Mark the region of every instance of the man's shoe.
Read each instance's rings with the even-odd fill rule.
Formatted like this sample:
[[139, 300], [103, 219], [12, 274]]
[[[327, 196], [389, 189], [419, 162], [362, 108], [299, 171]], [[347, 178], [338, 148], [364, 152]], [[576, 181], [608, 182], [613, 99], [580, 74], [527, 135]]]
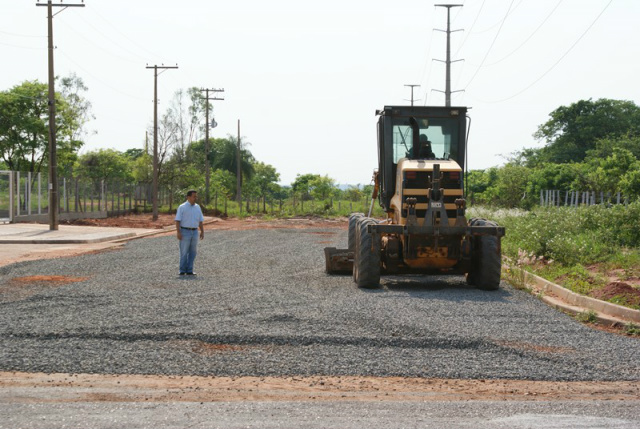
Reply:
[[188, 272], [185, 274], [192, 276], [196, 276], [196, 273], [194, 272]]
[[180, 272], [179, 275], [182, 276], [186, 274], [185, 272]]

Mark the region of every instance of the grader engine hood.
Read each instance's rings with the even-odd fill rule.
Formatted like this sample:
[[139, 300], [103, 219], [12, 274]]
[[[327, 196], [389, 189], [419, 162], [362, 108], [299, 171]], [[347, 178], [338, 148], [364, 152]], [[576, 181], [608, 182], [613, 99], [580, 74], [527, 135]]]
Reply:
[[462, 183], [462, 169], [456, 161], [430, 160], [422, 160], [400, 159], [398, 163], [395, 192], [391, 202], [391, 208], [394, 213], [394, 222], [400, 224], [406, 224], [409, 206], [407, 199], [415, 199], [415, 208], [419, 226], [423, 225], [428, 205], [428, 197], [429, 189], [433, 187], [434, 179], [434, 166], [438, 164], [440, 172], [439, 177], [440, 181], [439, 185], [443, 190], [443, 196], [444, 208], [449, 215], [449, 222], [452, 226], [455, 221], [455, 214], [456, 208], [455, 201], [463, 196]]

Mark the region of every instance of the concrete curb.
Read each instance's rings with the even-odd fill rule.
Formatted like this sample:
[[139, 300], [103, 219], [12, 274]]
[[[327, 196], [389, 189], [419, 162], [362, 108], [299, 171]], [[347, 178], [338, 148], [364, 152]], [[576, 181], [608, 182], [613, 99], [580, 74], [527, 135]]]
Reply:
[[591, 310], [595, 312], [599, 321], [610, 325], [632, 323], [640, 323], [640, 310], [636, 310], [600, 300], [575, 293], [563, 287], [520, 268], [510, 267], [505, 265], [504, 267], [510, 270], [524, 273], [525, 284], [532, 287], [536, 293], [540, 292], [544, 294], [542, 300], [552, 306], [574, 314], [581, 313], [587, 310]]
[[[147, 232], [129, 237], [117, 238], [110, 241], [116, 243], [125, 242], [137, 239], [151, 237], [156, 235], [163, 234], [168, 232], [175, 231], [176, 229], [175, 225], [171, 225], [163, 228]], [[212, 219], [204, 220], [203, 225], [206, 225], [218, 222], [221, 219], [217, 218]]]
[[1, 244], [81, 244], [88, 243], [86, 244], [119, 241], [125, 241], [130, 239], [137, 238], [137, 234], [133, 233], [124, 233], [112, 236], [105, 237], [76, 239], [62, 238], [27, 239], [18, 239], [14, 240], [10, 239], [4, 239], [0, 241]]

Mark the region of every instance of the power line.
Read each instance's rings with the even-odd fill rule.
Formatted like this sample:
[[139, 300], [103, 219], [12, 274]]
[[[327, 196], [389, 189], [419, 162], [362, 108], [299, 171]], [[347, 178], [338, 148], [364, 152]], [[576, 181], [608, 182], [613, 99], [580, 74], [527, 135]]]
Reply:
[[17, 37], [32, 38], [38, 38], [42, 39], [47, 37], [46, 36], [32, 35], [21, 34], [8, 32], [0, 30], [0, 34], [4, 34]]
[[462, 42], [459, 46], [458, 49], [454, 55], [457, 56], [460, 51], [466, 42], [472, 31], [484, 7], [485, 3], [486, 0], [483, 0], [483, 1], [473, 22], [471, 26], [467, 32]]
[[147, 101], [147, 99], [140, 96], [133, 95], [123, 91], [116, 86], [109, 84], [108, 82], [101, 79], [96, 76], [83, 67], [71, 57], [62, 50], [58, 49], [58, 53], [59, 52], [77, 67], [88, 75], [95, 79], [96, 81], [120, 94], [121, 94], [130, 98], [142, 101]]
[[[144, 58], [122, 47], [118, 44], [110, 39], [105, 35], [97, 29], [90, 24], [87, 24], [95, 30], [95, 32], [101, 35], [108, 41], [112, 43], [117, 47], [133, 55], [133, 58], [129, 58], [119, 55], [112, 50], [104, 47], [97, 43], [91, 38], [86, 38], [84, 34], [69, 25], [66, 25], [67, 28], [76, 34], [80, 37], [85, 41], [96, 47], [102, 51], [112, 56], [121, 60], [136, 64], [139, 64]], [[64, 21], [62, 21], [63, 26], [64, 25]]]
[[516, 52], [530, 40], [540, 29], [556, 11], [560, 5], [564, 0], [559, 0], [555, 7], [551, 11], [544, 19], [539, 25], [521, 44], [508, 54], [501, 59], [493, 63], [485, 65], [485, 67], [489, 67], [498, 64], [508, 58]]
[[506, 101], [516, 97], [526, 91], [540, 81], [560, 63], [573, 49], [584, 37], [595, 24], [604, 13], [613, 1], [614, 0], [610, 0], [607, 4], [591, 23], [587, 28], [580, 36], [560, 58], [546, 71], [538, 78], [526, 87], [520, 91], [506, 98], [492, 101], [479, 100], [488, 103], [497, 103]]
[[[476, 31], [472, 34], [482, 34], [490, 31], [500, 25], [501, 26], [504, 19], [503, 19], [482, 30]], [[507, 13], [507, 16], [512, 14], [513, 13], [523, 4], [524, 0], [520, 0], [515, 6], [511, 8], [510, 12]]]
[[143, 46], [138, 43], [133, 39], [129, 37], [116, 26], [113, 24], [98, 12], [99, 6], [94, 11], [96, 15], [117, 31], [121, 35], [130, 42], [135, 45], [143, 51], [157, 58], [162, 59], [162, 57], [156, 53], [150, 51]]
[[465, 86], [465, 89], [469, 87], [469, 86], [473, 81], [479, 72], [482, 67], [493, 47], [495, 43], [508, 16], [515, 0], [512, 0], [507, 11], [497, 32], [482, 61], [469, 81]]
[[37, 47], [31, 47], [16, 45], [11, 44], [2, 42], [0, 42], [0, 45], [2, 45], [20, 49], [39, 50], [43, 50], [47, 48]]

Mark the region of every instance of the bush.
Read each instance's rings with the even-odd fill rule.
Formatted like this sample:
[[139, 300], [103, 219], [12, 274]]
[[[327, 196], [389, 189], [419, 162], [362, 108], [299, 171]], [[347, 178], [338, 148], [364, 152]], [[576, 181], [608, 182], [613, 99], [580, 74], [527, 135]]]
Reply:
[[567, 266], [579, 264], [586, 265], [597, 262], [605, 262], [620, 252], [621, 248], [640, 248], [640, 202], [625, 206], [616, 206], [609, 208], [603, 206], [546, 208], [537, 208], [529, 212], [500, 210], [491, 212], [484, 209], [475, 209], [470, 212], [494, 220], [506, 228], [506, 235], [502, 242], [503, 254], [516, 259], [520, 249]]

